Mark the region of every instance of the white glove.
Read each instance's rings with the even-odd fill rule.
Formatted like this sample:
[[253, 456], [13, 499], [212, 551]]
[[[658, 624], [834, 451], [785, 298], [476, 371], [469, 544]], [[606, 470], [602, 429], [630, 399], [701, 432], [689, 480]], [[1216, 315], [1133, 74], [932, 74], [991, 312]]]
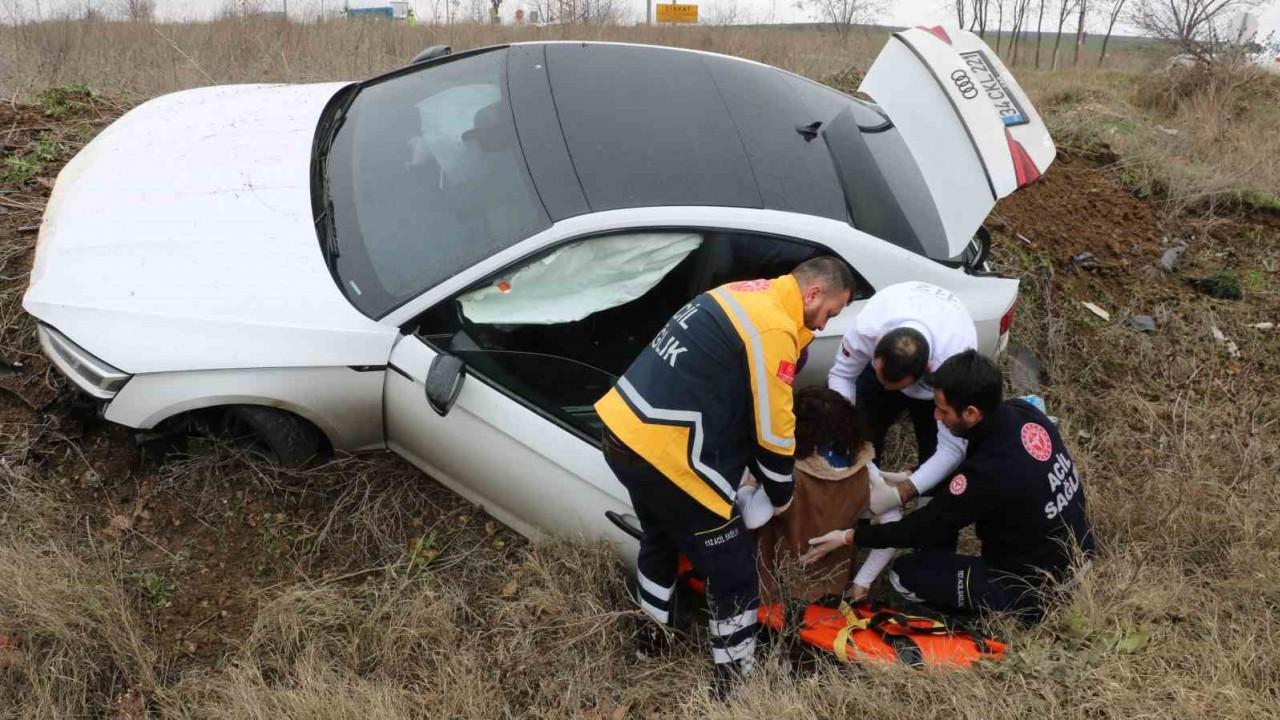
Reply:
[[896, 472], [880, 471], [881, 475], [887, 483], [893, 486], [899, 485], [910, 480], [910, 473], [906, 472]]
[[775, 509], [766, 492], [756, 486], [744, 486], [739, 487], [735, 500], [735, 504], [746, 526], [750, 529], [756, 529], [767, 523], [775, 515]]
[[848, 544], [844, 541], [849, 530], [833, 530], [819, 537], [813, 538], [808, 541], [810, 548], [807, 552], [800, 556], [799, 561], [802, 566], [809, 566], [831, 552]]
[[869, 507], [872, 512], [878, 515], [890, 510], [901, 507], [901, 498], [896, 486], [889, 485], [874, 463], [868, 463], [868, 476], [870, 491], [870, 498]]

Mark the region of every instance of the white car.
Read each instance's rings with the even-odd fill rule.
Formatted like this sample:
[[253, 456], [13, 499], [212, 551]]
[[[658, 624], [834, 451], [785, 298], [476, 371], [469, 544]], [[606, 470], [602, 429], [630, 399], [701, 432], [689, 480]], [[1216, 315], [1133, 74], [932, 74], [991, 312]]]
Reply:
[[1053, 159], [1054, 147], [1034, 109], [998, 60], [972, 34], [936, 29], [904, 31], [893, 39], [863, 85], [874, 104], [758, 63], [695, 51], [609, 43], [529, 43], [438, 56], [363, 83], [214, 87], [171, 94], [140, 105], [100, 133], [60, 173], [45, 214], [25, 309], [38, 320], [43, 351], [77, 387], [100, 401], [105, 418], [155, 437], [217, 423], [252, 433], [270, 456], [293, 463], [328, 448], [352, 452], [391, 449], [526, 536], [549, 532], [611, 537], [627, 552], [628, 496], [600, 457], [600, 424], [591, 407], [670, 316], [693, 296], [728, 281], [780, 275], [814, 254], [839, 254], [862, 281], [856, 301], [817, 337], [801, 380], [821, 383], [844, 330], [874, 290], [905, 280], [924, 280], [956, 291], [976, 319], [982, 348], [995, 353], [1012, 319], [1018, 281], [986, 273], [980, 225], [997, 198], [1034, 179]]

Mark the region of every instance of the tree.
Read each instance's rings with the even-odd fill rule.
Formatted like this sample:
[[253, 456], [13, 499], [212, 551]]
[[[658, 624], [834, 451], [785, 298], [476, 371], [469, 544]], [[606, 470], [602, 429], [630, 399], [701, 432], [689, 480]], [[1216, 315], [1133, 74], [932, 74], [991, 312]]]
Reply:
[[1231, 39], [1222, 37], [1223, 27], [1229, 18], [1259, 4], [1259, 0], [1137, 0], [1129, 20], [1147, 34], [1174, 43], [1180, 51], [1205, 62], [1212, 62], [1219, 46]]
[[1002, 32], [1004, 25], [1004, 20], [1005, 0], [995, 0], [997, 7], [996, 43], [996, 53], [999, 54], [1001, 49]]
[[704, 5], [707, 9], [706, 20], [709, 24], [720, 26], [735, 25], [743, 21], [744, 14], [737, 0], [716, 0], [716, 2]]
[[1039, 0], [1038, 5], [1038, 17], [1036, 31], [1037, 35], [1036, 40], [1036, 44], [1035, 65], [1036, 69], [1040, 69], [1041, 65], [1041, 43], [1043, 35], [1042, 29], [1045, 9], [1048, 0]]
[[1082, 49], [1085, 41], [1087, 12], [1089, 5], [1089, 0], [1079, 0], [1079, 9], [1075, 49], [1073, 63], [1073, 67], [1078, 66]]
[[965, 23], [965, 14], [966, 0], [954, 0], [954, 7], [957, 19], [957, 26], [964, 29]]
[[879, 0], [814, 0], [819, 16], [831, 25], [842, 40], [847, 39], [849, 32], [853, 25], [869, 22], [879, 14], [882, 8]]
[[1109, 0], [1109, 5], [1104, 5], [1108, 15], [1108, 22], [1106, 31], [1104, 37], [1098, 62], [1100, 67], [1104, 63], [1109, 39], [1113, 31], [1115, 24], [1126, 6], [1127, 0]]
[[1058, 9], [1057, 28], [1051, 63], [1051, 69], [1055, 70], [1058, 69], [1058, 60], [1063, 28], [1067, 20], [1075, 9], [1080, 0], [1059, 0], [1060, 4]]
[[552, 22], [568, 25], [581, 25], [585, 24], [600, 25], [616, 24], [622, 21], [625, 11], [620, 0], [533, 0], [530, 8], [538, 13], [539, 22], [548, 23]]
[[977, 29], [979, 36], [985, 38], [990, 4], [990, 0], [971, 0], [972, 16], [969, 29], [971, 32]]
[[120, 0], [121, 9], [126, 18], [132, 21], [153, 21], [155, 14], [155, 0]]
[[1024, 31], [1027, 14], [1030, 4], [1030, 0], [1014, 0], [1013, 9], [1013, 20], [1012, 31], [1010, 64], [1017, 64], [1019, 49]]

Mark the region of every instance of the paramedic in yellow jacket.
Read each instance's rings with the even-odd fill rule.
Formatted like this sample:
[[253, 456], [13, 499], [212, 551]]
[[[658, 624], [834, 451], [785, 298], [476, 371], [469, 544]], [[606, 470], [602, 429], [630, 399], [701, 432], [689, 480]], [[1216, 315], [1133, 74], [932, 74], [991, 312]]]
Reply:
[[[804, 262], [791, 273], [777, 278], [734, 282], [699, 295], [677, 312], [595, 407], [604, 424], [604, 458], [628, 491], [643, 531], [637, 563], [640, 605], [658, 623], [667, 624], [675, 584], [677, 552], [683, 552], [707, 581], [712, 645], [719, 691], [753, 668], [758, 594], [755, 543], [734, 505], [740, 480], [748, 468], [759, 481], [776, 512], [786, 508], [791, 500], [795, 421], [792, 408], [792, 387], [802, 352], [817, 331], [849, 304], [855, 282], [846, 263], [834, 257], [819, 257]], [[651, 623], [640, 632], [638, 654], [646, 658], [659, 650], [666, 632]]]

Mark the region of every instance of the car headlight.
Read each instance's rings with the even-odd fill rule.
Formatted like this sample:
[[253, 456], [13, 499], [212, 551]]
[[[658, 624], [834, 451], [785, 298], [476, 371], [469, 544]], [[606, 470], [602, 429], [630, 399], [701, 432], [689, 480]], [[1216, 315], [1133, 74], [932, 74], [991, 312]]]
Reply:
[[101, 399], [112, 399], [131, 376], [95, 357], [53, 328], [39, 323], [37, 330], [40, 344], [44, 352], [57, 368], [80, 388], [94, 397]]

